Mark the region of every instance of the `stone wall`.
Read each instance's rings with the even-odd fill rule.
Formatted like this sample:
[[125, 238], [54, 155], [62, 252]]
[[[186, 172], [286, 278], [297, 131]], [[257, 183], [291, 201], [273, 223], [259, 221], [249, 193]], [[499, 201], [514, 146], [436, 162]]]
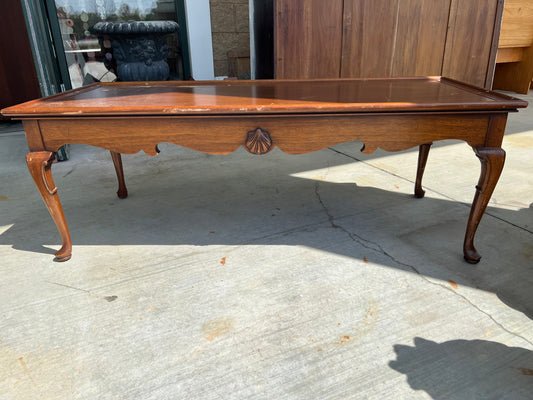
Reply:
[[[215, 76], [234, 76], [240, 78], [250, 78], [250, 64], [249, 60], [250, 48], [249, 17], [249, 9], [248, 0], [210, 0], [211, 26], [212, 32], [214, 63]], [[232, 52], [232, 57], [228, 59], [228, 52]]]

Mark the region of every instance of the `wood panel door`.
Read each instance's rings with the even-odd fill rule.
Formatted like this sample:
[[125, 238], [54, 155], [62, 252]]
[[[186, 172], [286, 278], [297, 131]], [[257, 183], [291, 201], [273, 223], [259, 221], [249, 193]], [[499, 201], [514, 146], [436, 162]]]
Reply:
[[275, 77], [279, 79], [292, 78], [326, 78], [339, 77], [340, 73], [342, 42], [343, 8], [343, 0], [275, 0], [274, 37]]
[[483, 87], [490, 88], [493, 76], [503, 0], [305, 0], [276, 0], [274, 24], [275, 38], [275, 78], [338, 78], [443, 75]]
[[471, 0], [467, 1], [461, 0], [452, 0], [450, 11], [449, 26], [442, 70], [442, 75], [482, 87], [491, 88], [496, 58], [503, 7], [503, 0]]
[[387, 77], [392, 75], [392, 65], [397, 25], [398, 8], [400, 0], [344, 0], [343, 38], [341, 72], [340, 76], [344, 78], [371, 77]]
[[395, 38], [395, 48], [393, 59], [391, 76], [408, 76], [441, 75], [445, 49], [451, 0], [401, 0], [398, 9], [398, 25]]

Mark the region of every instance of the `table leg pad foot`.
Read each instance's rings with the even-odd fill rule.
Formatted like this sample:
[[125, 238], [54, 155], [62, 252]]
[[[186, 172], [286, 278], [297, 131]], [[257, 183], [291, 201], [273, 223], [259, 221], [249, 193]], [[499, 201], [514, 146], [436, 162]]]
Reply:
[[476, 264], [480, 262], [481, 256], [474, 247], [473, 249], [464, 249], [464, 257], [465, 261], [471, 264]]
[[54, 259], [54, 261], [59, 262], [63, 262], [67, 261], [71, 258], [71, 254], [61, 255], [61, 256], [56, 253], [56, 255]]
[[421, 189], [415, 189], [414, 197], [417, 198], [423, 198], [425, 195], [425, 191]]

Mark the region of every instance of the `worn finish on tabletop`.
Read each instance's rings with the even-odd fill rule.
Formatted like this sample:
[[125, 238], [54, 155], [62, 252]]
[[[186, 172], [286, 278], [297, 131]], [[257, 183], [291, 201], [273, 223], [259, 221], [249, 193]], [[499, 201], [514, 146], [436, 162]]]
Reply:
[[67, 260], [71, 254], [70, 235], [52, 177], [50, 160], [54, 152], [67, 143], [83, 143], [110, 150], [119, 181], [119, 197], [127, 196], [120, 153], [132, 154], [142, 150], [149, 155], [158, 154], [157, 143], [170, 142], [210, 154], [228, 154], [242, 146], [254, 154], [263, 154], [276, 147], [290, 154], [300, 154], [320, 150], [343, 142], [357, 140], [364, 142], [363, 152], [372, 154], [378, 147], [388, 151], [399, 151], [420, 145], [420, 154], [415, 190], [416, 197], [423, 197], [422, 177], [431, 142], [446, 139], [460, 139], [471, 145], [481, 161], [482, 170], [467, 227], [464, 245], [464, 255], [468, 262], [478, 262], [480, 257], [474, 246], [475, 233], [503, 167], [504, 153], [501, 146], [508, 112], [527, 106], [527, 102], [444, 78], [423, 78], [355, 79], [294, 81], [158, 82], [96, 84], [47, 98], [29, 102], [3, 110], [4, 115], [23, 119], [29, 146], [28, 167], [62, 237], [63, 246], [56, 254], [58, 260]]

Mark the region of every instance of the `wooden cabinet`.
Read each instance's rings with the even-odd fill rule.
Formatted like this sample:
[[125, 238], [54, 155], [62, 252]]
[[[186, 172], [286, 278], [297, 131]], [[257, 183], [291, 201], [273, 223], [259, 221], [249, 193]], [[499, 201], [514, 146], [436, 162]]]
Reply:
[[370, 77], [443, 75], [486, 88], [491, 88], [503, 4], [503, 0], [343, 0], [275, 0], [274, 36], [275, 76], [280, 79], [299, 78]]
[[506, 0], [504, 7], [500, 38], [498, 48], [497, 63], [494, 81], [494, 88], [513, 91], [524, 94], [528, 93], [533, 76], [533, 2], [530, 0]]

